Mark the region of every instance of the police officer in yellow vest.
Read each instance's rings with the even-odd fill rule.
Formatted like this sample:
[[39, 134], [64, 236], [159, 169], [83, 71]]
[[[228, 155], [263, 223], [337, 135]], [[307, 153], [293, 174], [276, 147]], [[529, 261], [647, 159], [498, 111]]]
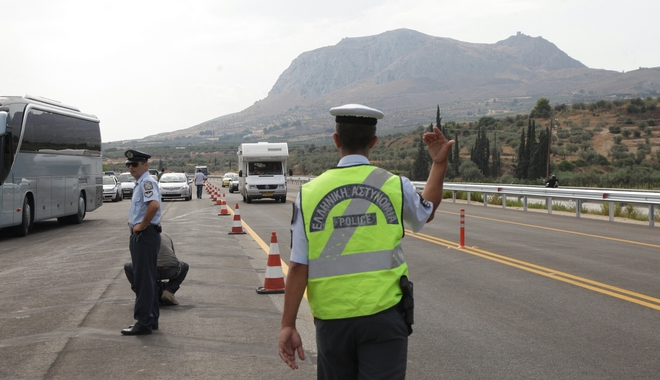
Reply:
[[336, 119], [336, 132], [332, 135], [341, 159], [337, 166], [304, 185], [295, 203], [292, 224], [292, 247], [278, 348], [280, 356], [292, 369], [298, 368], [295, 355], [304, 360], [302, 341], [296, 327], [297, 312], [306, 287], [310, 307], [316, 328], [317, 350], [317, 375], [319, 379], [405, 379], [409, 330], [401, 305], [403, 293], [400, 281], [408, 276], [408, 268], [402, 253], [401, 240], [404, 235], [403, 221], [416, 232], [433, 219], [435, 210], [440, 203], [450, 147], [455, 141], [448, 141], [437, 127], [422, 136], [434, 163], [421, 197], [407, 178], [394, 175], [369, 163], [368, 155], [377, 142], [376, 122], [384, 116], [381, 111], [361, 105], [349, 104], [329, 110]]

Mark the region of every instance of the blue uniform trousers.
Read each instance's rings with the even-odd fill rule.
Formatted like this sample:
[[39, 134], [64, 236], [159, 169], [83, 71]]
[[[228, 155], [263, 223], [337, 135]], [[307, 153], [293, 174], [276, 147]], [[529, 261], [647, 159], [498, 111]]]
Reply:
[[136, 319], [136, 328], [150, 330], [154, 327], [158, 326], [159, 308], [157, 277], [157, 257], [160, 246], [160, 233], [152, 226], [138, 233], [131, 234], [129, 246], [134, 275], [134, 282], [136, 297], [134, 312], [134, 319]]
[[403, 316], [396, 308], [392, 307], [376, 314], [368, 316], [331, 320], [322, 320], [315, 318], [317, 349], [318, 356], [317, 363], [317, 379], [324, 380], [348, 380], [405, 379], [407, 360], [408, 329]]

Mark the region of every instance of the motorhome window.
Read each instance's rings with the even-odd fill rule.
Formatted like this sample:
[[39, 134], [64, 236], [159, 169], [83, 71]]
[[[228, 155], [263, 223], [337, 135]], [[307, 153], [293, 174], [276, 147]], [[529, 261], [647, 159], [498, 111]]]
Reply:
[[249, 174], [254, 175], [282, 175], [282, 162], [253, 162], [248, 165]]
[[30, 110], [27, 117], [21, 151], [34, 152], [46, 152], [50, 151], [67, 154], [86, 154], [96, 156], [100, 156], [101, 146], [100, 130], [95, 122], [62, 115], [39, 110]]

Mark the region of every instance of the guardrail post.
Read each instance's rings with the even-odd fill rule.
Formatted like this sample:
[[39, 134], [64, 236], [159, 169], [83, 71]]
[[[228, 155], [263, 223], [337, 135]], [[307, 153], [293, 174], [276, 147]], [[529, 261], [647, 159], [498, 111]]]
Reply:
[[528, 211], [528, 197], [525, 195], [523, 198], [523, 207], [524, 205], [523, 209], [524, 211]]
[[471, 193], [469, 190], [467, 193], [467, 204], [469, 205], [471, 201]]
[[453, 204], [454, 203], [456, 203], [456, 191], [452, 191]]
[[546, 205], [547, 203], [548, 214], [552, 214], [552, 198], [550, 197], [546, 197]]
[[615, 206], [614, 202], [609, 202], [609, 221], [613, 221], [614, 220], [614, 216], [615, 210], [614, 211]]
[[505, 210], [506, 208], [506, 194], [502, 194], [502, 205]]
[[485, 193], [484, 191], [483, 195], [483, 199], [484, 207], [488, 206], [488, 193]]
[[655, 209], [653, 204], [650, 204], [649, 207], [649, 226], [654, 227], [655, 215]]
[[580, 219], [581, 213], [582, 202], [581, 199], [577, 199], [576, 202], [576, 217]]

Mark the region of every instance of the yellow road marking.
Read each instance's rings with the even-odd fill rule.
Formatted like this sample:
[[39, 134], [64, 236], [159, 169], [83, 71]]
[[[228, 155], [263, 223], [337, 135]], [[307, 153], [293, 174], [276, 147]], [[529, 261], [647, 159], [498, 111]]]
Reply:
[[[241, 219], [241, 223], [243, 228], [256, 242], [264, 252], [268, 255], [270, 250], [270, 245], [265, 243], [254, 230], [252, 230], [246, 222]], [[288, 265], [280, 258], [283, 270], [285, 277], [288, 273]], [[227, 208], [232, 215], [234, 215], [234, 210], [227, 206]]]
[[[474, 247], [466, 247], [459, 250], [463, 252], [513, 267], [576, 286], [657, 310], [660, 310], [660, 299], [646, 295], [574, 275], [509, 257], [501, 255]], [[470, 218], [476, 218], [541, 229], [615, 241], [652, 247], [660, 249], [660, 245], [639, 242], [559, 229], [477, 216], [470, 216]], [[441, 245], [451, 249], [458, 249], [458, 244], [451, 241], [420, 233], [415, 233], [410, 230], [405, 230], [408, 235], [431, 243]], [[270, 248], [248, 224], [241, 220], [242, 226], [246, 231], [257, 243], [264, 252], [269, 253]], [[286, 277], [288, 273], [288, 265], [281, 258], [282, 269]], [[458, 213], [443, 211], [436, 211], [447, 214], [458, 215]], [[230, 213], [234, 216], [234, 210], [227, 206]]]
[[[629, 240], [615, 238], [599, 235], [585, 233], [573, 231], [541, 226], [517, 222], [508, 221], [504, 220], [485, 217], [469, 215], [465, 218], [472, 218], [493, 221], [510, 224], [546, 230], [565, 233], [588, 237], [596, 238], [601, 239], [631, 244], [645, 246], [655, 248], [660, 248], [660, 245]], [[444, 211], [435, 211], [437, 212], [454, 215], [459, 215], [459, 213]]]
[[458, 244], [447, 240], [420, 233], [414, 233], [409, 230], [405, 230], [408, 235], [431, 243], [441, 245], [451, 249], [458, 249], [463, 252], [543, 276], [597, 292], [644, 306], [660, 311], [660, 299], [595, 281], [520, 260], [501, 255], [474, 247], [458, 248]]

